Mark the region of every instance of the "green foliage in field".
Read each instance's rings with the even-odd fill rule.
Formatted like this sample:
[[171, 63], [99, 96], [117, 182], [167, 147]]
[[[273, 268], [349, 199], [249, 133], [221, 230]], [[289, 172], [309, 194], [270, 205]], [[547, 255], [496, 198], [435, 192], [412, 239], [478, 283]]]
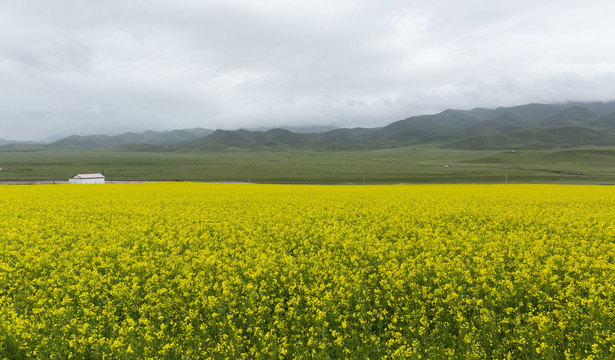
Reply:
[[196, 151], [185, 152], [137, 152], [102, 150], [19, 152], [0, 152], [0, 183], [13, 179], [23, 179], [33, 181], [46, 179], [65, 180], [77, 173], [104, 172], [108, 180], [130, 180], [169, 181], [182, 180], [205, 181], [313, 183], [375, 183], [438, 182], [443, 183], [488, 182], [503, 183], [507, 171], [509, 183], [545, 182], [590, 183], [615, 183], [615, 150], [611, 147], [515, 151], [508, 150], [468, 151], [417, 146], [404, 148], [363, 151], [326, 151], [224, 152], [220, 153]]

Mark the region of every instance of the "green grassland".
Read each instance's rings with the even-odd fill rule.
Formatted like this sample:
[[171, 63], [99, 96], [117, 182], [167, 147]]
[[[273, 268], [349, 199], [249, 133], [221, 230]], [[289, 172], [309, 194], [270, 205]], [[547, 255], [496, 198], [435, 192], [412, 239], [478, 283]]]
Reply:
[[19, 180], [31, 181], [42, 180], [65, 180], [76, 173], [103, 172], [108, 180], [187, 181], [219, 181], [277, 183], [411, 183], [503, 183], [507, 177], [509, 183], [615, 183], [615, 147], [588, 147], [568, 149], [528, 150], [466, 150], [442, 149], [435, 146], [415, 146], [392, 149], [341, 151], [247, 151], [209, 152], [205, 151], [149, 152], [126, 151], [106, 149], [90, 150], [54, 150], [19, 152], [0, 152], [0, 181]]
[[320, 133], [295, 133], [285, 129], [271, 129], [266, 131], [193, 129], [162, 132], [127, 133], [115, 136], [98, 135], [84, 136], [70, 136], [50, 144], [8, 144], [0, 147], [0, 181], [19, 180], [34, 182], [38, 180], [65, 180], [77, 173], [103, 172], [108, 180], [181, 181], [211, 181], [301, 183], [503, 183], [507, 177], [509, 183], [615, 183], [615, 102], [558, 105], [530, 104], [498, 109], [446, 110], [438, 114], [416, 116], [394, 122], [382, 128], [363, 128], [337, 129]]

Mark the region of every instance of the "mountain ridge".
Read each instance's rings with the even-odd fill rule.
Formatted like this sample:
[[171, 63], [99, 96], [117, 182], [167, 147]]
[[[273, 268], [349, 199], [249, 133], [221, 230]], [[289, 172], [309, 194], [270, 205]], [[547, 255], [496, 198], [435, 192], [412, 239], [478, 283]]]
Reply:
[[297, 132], [282, 128], [263, 130], [212, 130], [200, 128], [157, 132], [149, 130], [142, 133], [130, 132], [113, 136], [105, 135], [69, 136], [49, 144], [37, 145], [26, 143], [3, 144], [0, 149], [6, 151], [16, 151], [54, 149], [94, 149], [115, 148], [119, 150], [148, 151], [274, 151], [297, 150], [341, 150], [382, 149], [429, 144], [443, 148], [471, 150], [499, 149], [510, 148], [514, 149], [561, 148], [590, 145], [615, 145], [615, 101], [607, 103], [587, 103], [547, 104], [533, 103], [509, 107], [499, 107], [494, 109], [478, 108], [467, 110], [448, 109], [436, 114], [414, 116], [377, 128], [346, 128], [310, 127], [324, 131], [312, 131]]

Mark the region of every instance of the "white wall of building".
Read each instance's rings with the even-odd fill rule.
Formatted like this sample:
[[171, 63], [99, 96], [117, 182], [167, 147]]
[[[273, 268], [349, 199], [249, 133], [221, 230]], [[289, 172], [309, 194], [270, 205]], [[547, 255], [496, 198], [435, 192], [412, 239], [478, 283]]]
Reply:
[[86, 179], [73, 178], [69, 179], [69, 184], [103, 184], [105, 183], [105, 179], [104, 178]]
[[86, 174], [77, 174], [68, 180], [69, 184], [104, 184], [105, 182], [105, 176], [99, 173], [88, 173]]

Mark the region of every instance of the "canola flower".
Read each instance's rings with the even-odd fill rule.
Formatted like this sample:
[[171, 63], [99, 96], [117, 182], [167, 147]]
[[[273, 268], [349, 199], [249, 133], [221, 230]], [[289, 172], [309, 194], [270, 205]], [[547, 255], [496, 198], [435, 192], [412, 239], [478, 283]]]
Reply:
[[0, 186], [0, 359], [446, 359], [508, 359], [531, 358], [562, 359], [615, 359], [615, 188], [597, 186], [483, 185], [310, 186], [164, 183], [154, 184]]

